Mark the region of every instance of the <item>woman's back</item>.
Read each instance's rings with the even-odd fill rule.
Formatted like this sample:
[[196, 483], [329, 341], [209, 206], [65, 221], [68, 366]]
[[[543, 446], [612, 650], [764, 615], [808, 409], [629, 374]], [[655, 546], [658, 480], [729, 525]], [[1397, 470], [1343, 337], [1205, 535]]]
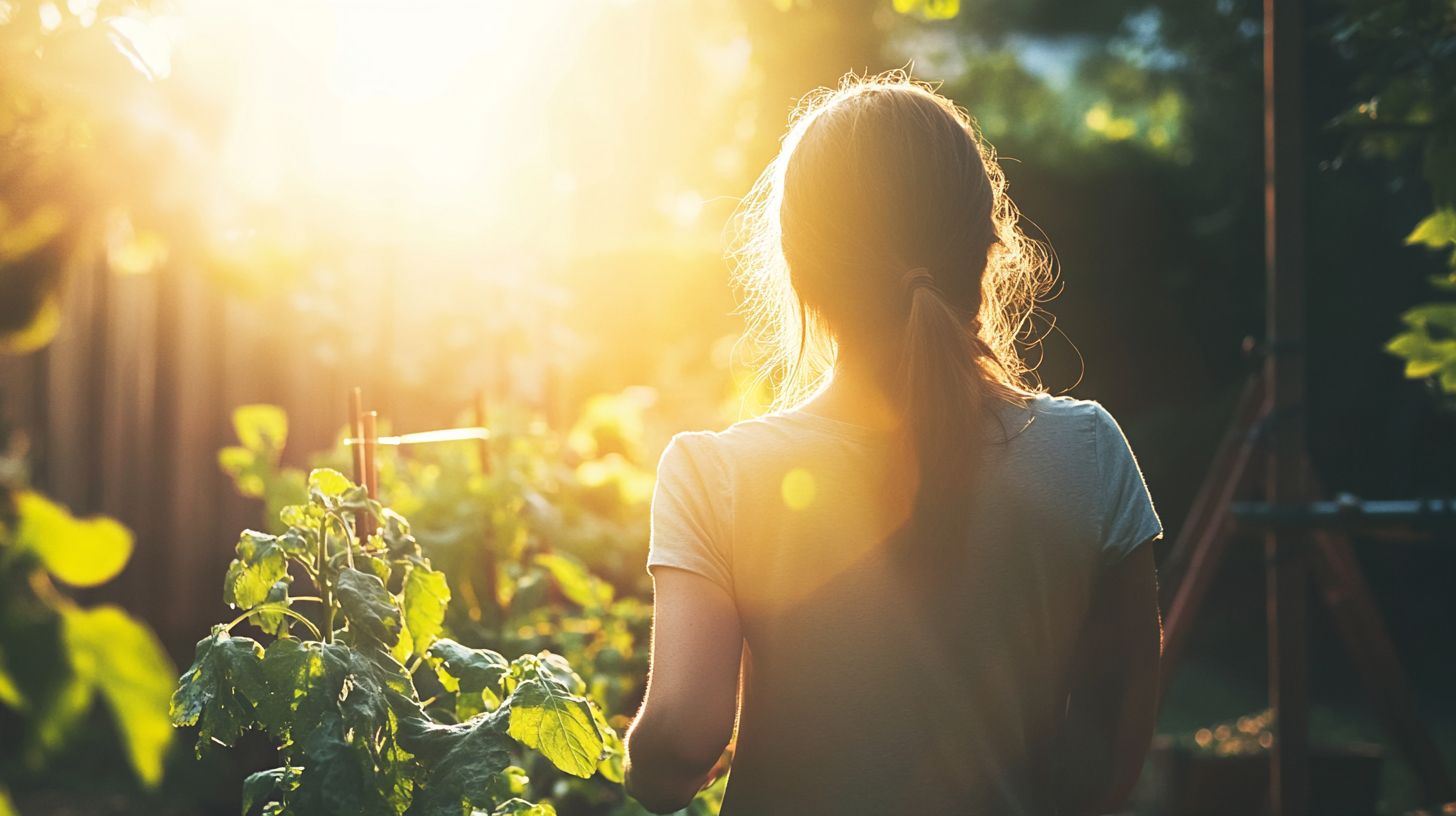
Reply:
[[[650, 809], [671, 812], [692, 798], [737, 725], [738, 744], [725, 803], [726, 814], [1093, 813], [1117, 806], [1136, 778], [1153, 724], [1158, 654], [1156, 590], [1150, 549], [1128, 558], [1160, 530], [1134, 459], [1114, 421], [1096, 404], [1041, 396], [1020, 353], [1051, 275], [1044, 248], [1026, 237], [999, 166], [966, 112], [930, 88], [894, 73], [811, 94], [740, 213], [736, 259], [762, 375], [788, 410], [714, 434], [680, 435], [663, 455], [653, 510], [654, 640], [649, 688], [627, 740], [627, 789]], [[827, 416], [889, 429], [881, 434]]]
[[1069, 666], [1100, 570], [1161, 532], [1135, 462], [1114, 420], [1095, 403], [1036, 396], [1023, 407], [997, 404], [965, 512], [964, 557], [911, 570], [900, 540], [915, 486], [893, 483], [898, 437], [798, 410], [741, 423], [720, 434], [681, 434], [662, 457], [649, 568], [671, 567], [699, 574], [722, 587], [736, 605], [746, 647], [738, 736], [724, 814], [1053, 813], [1052, 762], [1068, 692]]

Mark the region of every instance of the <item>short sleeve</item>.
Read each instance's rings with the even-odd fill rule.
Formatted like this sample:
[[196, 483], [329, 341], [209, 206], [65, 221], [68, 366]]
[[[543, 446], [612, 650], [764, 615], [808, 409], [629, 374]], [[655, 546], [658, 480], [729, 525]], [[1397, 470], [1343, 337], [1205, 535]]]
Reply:
[[1096, 445], [1099, 480], [1099, 543], [1103, 564], [1112, 564], [1121, 560], [1139, 547], [1162, 536], [1163, 530], [1136, 459], [1122, 431], [1114, 419], [1099, 404], [1096, 411]]
[[647, 567], [649, 572], [661, 566], [683, 569], [711, 580], [732, 594], [732, 584], [728, 547], [730, 543], [727, 525], [722, 520], [732, 517], [725, 506], [731, 502], [732, 492], [725, 470], [712, 445], [711, 434], [685, 432], [674, 437], [660, 458], [651, 511], [651, 529]]

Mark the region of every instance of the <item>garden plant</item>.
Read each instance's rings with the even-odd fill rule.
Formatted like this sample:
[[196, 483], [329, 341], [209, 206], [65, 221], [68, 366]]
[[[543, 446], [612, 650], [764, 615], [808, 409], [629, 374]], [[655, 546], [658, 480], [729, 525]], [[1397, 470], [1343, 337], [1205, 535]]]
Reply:
[[[466, 679], [450, 673], [462, 655], [489, 655], [489, 666], [506, 666], [501, 654], [524, 655], [513, 666], [539, 661], [560, 673], [561, 685], [589, 710], [601, 739], [602, 758], [591, 775], [585, 762], [563, 764], [547, 750], [515, 753], [508, 774], [514, 785], [510, 792], [562, 813], [631, 815], [644, 813], [621, 789], [621, 747], [615, 732], [639, 702], [645, 675], [650, 606], [645, 599], [646, 508], [651, 476], [639, 467], [642, 456], [640, 402], [617, 394], [592, 400], [569, 433], [556, 435], [539, 422], [505, 412], [493, 426], [490, 447], [459, 443], [419, 448], [407, 457], [380, 457], [379, 494], [393, 509], [377, 511], [384, 520], [378, 541], [355, 560], [392, 589], [401, 623], [374, 650], [391, 654], [382, 671], [400, 686], [400, 665], [440, 722], [519, 715], [494, 713], [523, 706], [511, 693], [515, 669], [503, 675], [507, 682], [480, 688], [479, 674], [464, 694], [459, 690]], [[280, 464], [288, 435], [287, 415], [274, 405], [248, 405], [233, 412], [238, 444], [220, 450], [219, 462], [243, 495], [261, 499], [272, 522], [267, 533], [245, 532], [224, 591], [246, 619], [270, 634], [306, 626], [289, 615], [288, 572], [270, 561], [267, 575], [253, 578], [259, 540], [285, 554], [294, 549], [317, 562], [318, 520], [299, 525], [301, 508], [312, 506], [335, 519], [328, 527], [331, 546], [367, 498], [330, 468], [306, 473]], [[716, 813], [722, 783], [707, 790], [688, 810], [693, 814]], [[350, 456], [342, 445], [312, 458], [315, 464], [345, 466]], [[296, 784], [286, 767], [255, 778], [253, 788], [281, 779]], [[317, 490], [320, 478], [354, 495], [333, 498]], [[321, 608], [323, 593], [290, 600]], [[306, 808], [280, 812], [334, 812], [316, 802]], [[315, 580], [316, 568], [299, 565], [292, 570]], [[409, 754], [409, 731], [392, 739]], [[402, 557], [392, 549], [403, 535], [409, 542]], [[276, 644], [263, 651], [265, 674], [270, 655]], [[237, 582], [252, 588], [240, 600]], [[470, 804], [488, 814], [490, 802]], [[379, 562], [394, 562], [386, 575]], [[304, 548], [296, 539], [312, 535]]]
[[[586, 685], [563, 658], [545, 651], [508, 659], [495, 651], [469, 648], [441, 636], [450, 594], [444, 577], [422, 554], [406, 520], [373, 499], [337, 471], [316, 468], [307, 478], [307, 500], [279, 512], [287, 529], [278, 535], [249, 530], [242, 534], [224, 584], [224, 599], [242, 612], [198, 643], [195, 662], [182, 677], [170, 705], [173, 724], [196, 727], [199, 753], [214, 744], [230, 746], [249, 728], [265, 732], [277, 746], [283, 765], [250, 775], [243, 789], [243, 813], [290, 814], [551, 814], [554, 807], [524, 801], [527, 779], [517, 759], [524, 748], [537, 751], [561, 771], [584, 779], [598, 772], [620, 779], [620, 743], [598, 707], [585, 696]], [[272, 638], [267, 646], [233, 631], [247, 621]], [[307, 582], [315, 594], [293, 593], [294, 573]], [[422, 701], [417, 682], [435, 692]]]

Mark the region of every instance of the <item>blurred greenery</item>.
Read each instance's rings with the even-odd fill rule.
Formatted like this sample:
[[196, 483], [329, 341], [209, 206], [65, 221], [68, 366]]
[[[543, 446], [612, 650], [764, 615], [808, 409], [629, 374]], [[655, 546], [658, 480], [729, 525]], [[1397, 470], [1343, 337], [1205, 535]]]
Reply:
[[109, 711], [120, 746], [141, 785], [151, 789], [159, 785], [172, 734], [164, 713], [175, 669], [151, 629], [115, 605], [81, 608], [63, 587], [82, 589], [108, 583], [125, 567], [133, 547], [132, 533], [110, 518], [75, 519], [68, 510], [26, 486], [19, 439], [0, 429], [0, 723], [8, 737], [0, 748], [0, 813], [15, 812], [9, 789], [30, 781], [50, 767], [64, 748], [86, 736], [96, 718], [94, 702], [99, 696]]

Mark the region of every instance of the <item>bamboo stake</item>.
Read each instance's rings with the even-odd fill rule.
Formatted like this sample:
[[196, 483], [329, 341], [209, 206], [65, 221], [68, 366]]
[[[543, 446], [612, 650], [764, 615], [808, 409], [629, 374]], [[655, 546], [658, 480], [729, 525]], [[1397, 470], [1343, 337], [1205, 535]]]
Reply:
[[[349, 423], [350, 435], [357, 439], [362, 439], [364, 435], [363, 426], [362, 389], [357, 386], [352, 389], [350, 400], [350, 419]], [[367, 486], [364, 445], [352, 445], [353, 467], [353, 475], [355, 483]], [[361, 545], [365, 543], [368, 519], [367, 512], [362, 510], [355, 513], [355, 534], [359, 537]]]

